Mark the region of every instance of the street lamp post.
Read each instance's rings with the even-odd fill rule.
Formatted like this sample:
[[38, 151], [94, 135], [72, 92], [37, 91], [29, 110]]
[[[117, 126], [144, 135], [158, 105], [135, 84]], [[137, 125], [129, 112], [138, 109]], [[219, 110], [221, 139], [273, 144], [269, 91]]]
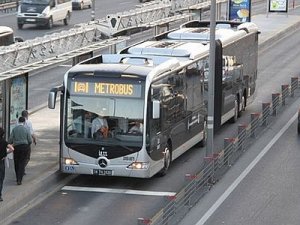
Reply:
[[215, 39], [216, 17], [216, 0], [211, 0], [210, 19], [210, 39], [209, 44], [210, 42], [209, 55], [209, 69], [208, 90], [208, 109], [207, 128], [208, 132], [207, 133], [207, 139], [206, 156], [211, 156], [213, 152], [213, 138], [214, 128], [213, 130], [214, 122], [214, 89], [215, 67], [215, 54], [216, 44]]
[[91, 15], [91, 21], [94, 21], [95, 19], [95, 0], [92, 0], [92, 4]]

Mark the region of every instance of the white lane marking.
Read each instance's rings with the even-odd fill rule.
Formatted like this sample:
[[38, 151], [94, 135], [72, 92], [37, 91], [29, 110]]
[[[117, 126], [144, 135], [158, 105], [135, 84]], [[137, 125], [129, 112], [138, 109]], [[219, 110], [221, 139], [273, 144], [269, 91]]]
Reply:
[[255, 166], [262, 158], [271, 148], [282, 135], [296, 119], [298, 115], [298, 113], [296, 113], [288, 122], [274, 137], [268, 144], [260, 153], [248, 166], [240, 175], [228, 188], [219, 198], [213, 205], [203, 216], [195, 225], [203, 225], [211, 216], [226, 199], [234, 190], [239, 184]]
[[59, 67], [72, 67], [72, 65], [68, 65], [64, 64], [63, 65], [59, 65]]
[[118, 4], [122, 5], [126, 5], [132, 3], [129, 1], [124, 1]]
[[74, 186], [64, 186], [62, 189], [62, 190], [67, 191], [74, 191], [93, 192], [107, 193], [126, 194], [137, 195], [156, 196], [174, 196], [177, 194], [174, 192], [165, 192], [147, 191], [134, 190], [126, 189], [119, 189], [101, 188], [84, 187]]

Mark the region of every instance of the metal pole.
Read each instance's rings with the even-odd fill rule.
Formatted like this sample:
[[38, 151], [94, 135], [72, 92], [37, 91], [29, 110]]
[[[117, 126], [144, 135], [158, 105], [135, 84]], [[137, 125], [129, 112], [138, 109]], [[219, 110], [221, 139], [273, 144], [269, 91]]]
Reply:
[[95, 0], [92, 0], [92, 4], [91, 17], [91, 21], [95, 21]]
[[212, 0], [211, 2], [210, 19], [210, 39], [209, 60], [209, 69], [208, 90], [208, 111], [207, 126], [208, 130], [207, 143], [206, 155], [209, 156], [213, 154], [213, 135], [214, 129], [213, 131], [214, 119], [214, 89], [215, 67], [215, 51], [216, 47], [215, 38], [216, 16], [216, 0]]

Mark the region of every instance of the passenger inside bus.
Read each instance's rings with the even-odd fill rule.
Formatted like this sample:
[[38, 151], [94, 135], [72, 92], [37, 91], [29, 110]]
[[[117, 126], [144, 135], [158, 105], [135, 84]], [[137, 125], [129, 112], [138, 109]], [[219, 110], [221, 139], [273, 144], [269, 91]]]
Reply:
[[73, 115], [74, 115], [74, 119], [72, 121], [69, 132], [69, 135], [73, 137], [78, 137], [91, 138], [91, 134], [92, 118], [93, 114], [91, 112], [82, 110], [74, 110]]
[[107, 138], [109, 133], [109, 129], [107, 119], [99, 115], [97, 115], [97, 117], [93, 119], [92, 123], [91, 132], [93, 136], [94, 139], [105, 138]]
[[133, 134], [142, 134], [143, 132], [143, 125], [142, 121], [138, 121], [140, 120], [132, 122], [129, 124], [132, 125], [129, 130], [128, 133]]

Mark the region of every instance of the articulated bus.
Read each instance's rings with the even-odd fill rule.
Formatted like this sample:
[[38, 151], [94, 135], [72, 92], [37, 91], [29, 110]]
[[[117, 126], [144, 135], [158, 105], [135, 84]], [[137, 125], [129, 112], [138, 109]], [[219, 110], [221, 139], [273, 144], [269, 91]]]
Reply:
[[[192, 42], [173, 40], [151, 40], [130, 47], [117, 54], [105, 54], [94, 57], [74, 66], [65, 74], [62, 86], [54, 88], [49, 92], [48, 108], [55, 108], [56, 96], [60, 93], [61, 120], [60, 135], [60, 168], [63, 173], [88, 174], [102, 176], [116, 176], [148, 178], [156, 174], [165, 175], [170, 166], [171, 162], [195, 145], [204, 146], [206, 139], [207, 99], [207, 83], [209, 63], [209, 44], [202, 42]], [[224, 92], [226, 97], [218, 102], [229, 108], [236, 103], [235, 98], [244, 88], [243, 69], [245, 62], [232, 53], [227, 55], [226, 60], [222, 54], [222, 46], [216, 52], [216, 70], [221, 77], [218, 88], [220, 93]], [[247, 37], [248, 31], [241, 32], [236, 30], [221, 41], [228, 40], [232, 37], [237, 36], [240, 44], [243, 36]], [[237, 113], [233, 113], [230, 118], [235, 121]], [[246, 55], [250, 49], [244, 49]]]
[[[246, 23], [223, 21], [217, 21], [215, 34], [216, 38], [216, 70], [214, 94], [214, 131], [218, 130], [220, 126], [228, 121], [235, 122], [247, 105], [253, 102], [255, 93], [257, 74], [258, 50], [258, 36], [259, 32], [257, 26], [252, 23]], [[190, 21], [182, 25], [178, 29], [172, 30], [157, 36], [152, 40], [163, 42], [183, 41], [186, 42], [199, 42], [205, 45], [209, 44], [210, 34], [209, 21]], [[157, 44], [152, 42], [145, 42], [125, 49], [120, 53], [125, 53], [136, 52], [136, 48], [148, 48], [148, 53], [144, 49], [142, 54], [151, 54], [149, 48], [155, 48]], [[207, 68], [204, 68], [206, 79], [208, 74], [208, 63], [206, 63]]]

